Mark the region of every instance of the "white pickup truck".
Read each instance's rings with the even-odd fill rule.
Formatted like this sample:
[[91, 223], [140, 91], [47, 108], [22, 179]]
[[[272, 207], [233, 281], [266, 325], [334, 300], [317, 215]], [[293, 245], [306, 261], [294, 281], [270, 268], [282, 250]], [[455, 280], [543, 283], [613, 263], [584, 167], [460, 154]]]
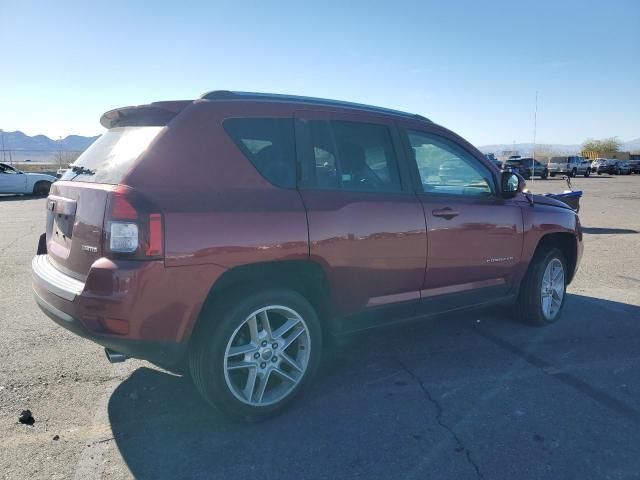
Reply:
[[0, 194], [22, 194], [47, 195], [49, 191], [51, 184], [56, 181], [56, 177], [50, 175], [38, 173], [30, 173], [24, 172], [4, 163], [0, 163]]

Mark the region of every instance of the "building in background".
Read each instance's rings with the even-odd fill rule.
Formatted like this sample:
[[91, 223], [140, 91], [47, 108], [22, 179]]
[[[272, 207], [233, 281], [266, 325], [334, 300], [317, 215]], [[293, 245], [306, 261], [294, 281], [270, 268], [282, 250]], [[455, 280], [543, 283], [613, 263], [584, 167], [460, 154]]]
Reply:
[[594, 160], [597, 158], [602, 158], [624, 160], [631, 160], [631, 152], [599, 152], [601, 153], [590, 151], [582, 151], [581, 154], [584, 157], [590, 160]]

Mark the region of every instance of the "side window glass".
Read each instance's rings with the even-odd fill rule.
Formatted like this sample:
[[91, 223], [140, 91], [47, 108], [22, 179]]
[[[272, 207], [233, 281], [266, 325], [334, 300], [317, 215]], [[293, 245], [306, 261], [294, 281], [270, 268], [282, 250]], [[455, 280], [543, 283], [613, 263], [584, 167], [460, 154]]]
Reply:
[[336, 159], [337, 155], [331, 130], [328, 122], [322, 121], [310, 121], [308, 123], [310, 140], [312, 149], [313, 167], [315, 179], [315, 186], [319, 188], [339, 188], [340, 184], [338, 166]]
[[311, 121], [307, 122], [311, 144], [310, 149], [314, 162], [315, 182], [310, 183], [318, 188], [335, 188], [358, 191], [402, 191], [396, 155], [389, 129], [383, 125], [334, 120], [330, 121]]
[[294, 188], [296, 175], [295, 162], [295, 146], [293, 120], [281, 118], [232, 118], [224, 121], [224, 129], [245, 156], [266, 179], [273, 184], [281, 187]]
[[440, 136], [409, 130], [408, 136], [413, 155], [416, 162], [424, 192], [429, 193], [476, 196], [488, 196], [492, 194], [492, 178], [490, 172], [470, 154], [454, 143]]

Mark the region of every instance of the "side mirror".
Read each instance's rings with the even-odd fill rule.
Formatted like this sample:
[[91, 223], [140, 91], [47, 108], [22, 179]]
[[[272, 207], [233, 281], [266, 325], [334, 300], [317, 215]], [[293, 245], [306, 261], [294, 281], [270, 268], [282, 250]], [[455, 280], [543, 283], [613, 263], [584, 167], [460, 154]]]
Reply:
[[512, 198], [519, 192], [523, 191], [526, 187], [526, 183], [523, 177], [518, 174], [511, 171], [503, 171], [501, 178], [501, 192], [503, 198]]

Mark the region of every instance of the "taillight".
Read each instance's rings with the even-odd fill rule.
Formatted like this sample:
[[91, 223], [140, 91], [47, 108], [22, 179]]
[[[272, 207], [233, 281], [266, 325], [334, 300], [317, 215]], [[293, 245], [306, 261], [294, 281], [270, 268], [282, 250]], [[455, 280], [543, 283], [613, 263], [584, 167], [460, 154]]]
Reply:
[[116, 253], [133, 253], [138, 249], [139, 243], [139, 230], [136, 223], [112, 221], [110, 222], [109, 237], [109, 251]]
[[145, 259], [152, 259], [161, 258], [163, 254], [163, 218], [161, 213], [147, 201], [128, 187], [119, 186], [110, 192], [107, 207], [104, 223], [104, 251], [106, 256], [114, 258]]

